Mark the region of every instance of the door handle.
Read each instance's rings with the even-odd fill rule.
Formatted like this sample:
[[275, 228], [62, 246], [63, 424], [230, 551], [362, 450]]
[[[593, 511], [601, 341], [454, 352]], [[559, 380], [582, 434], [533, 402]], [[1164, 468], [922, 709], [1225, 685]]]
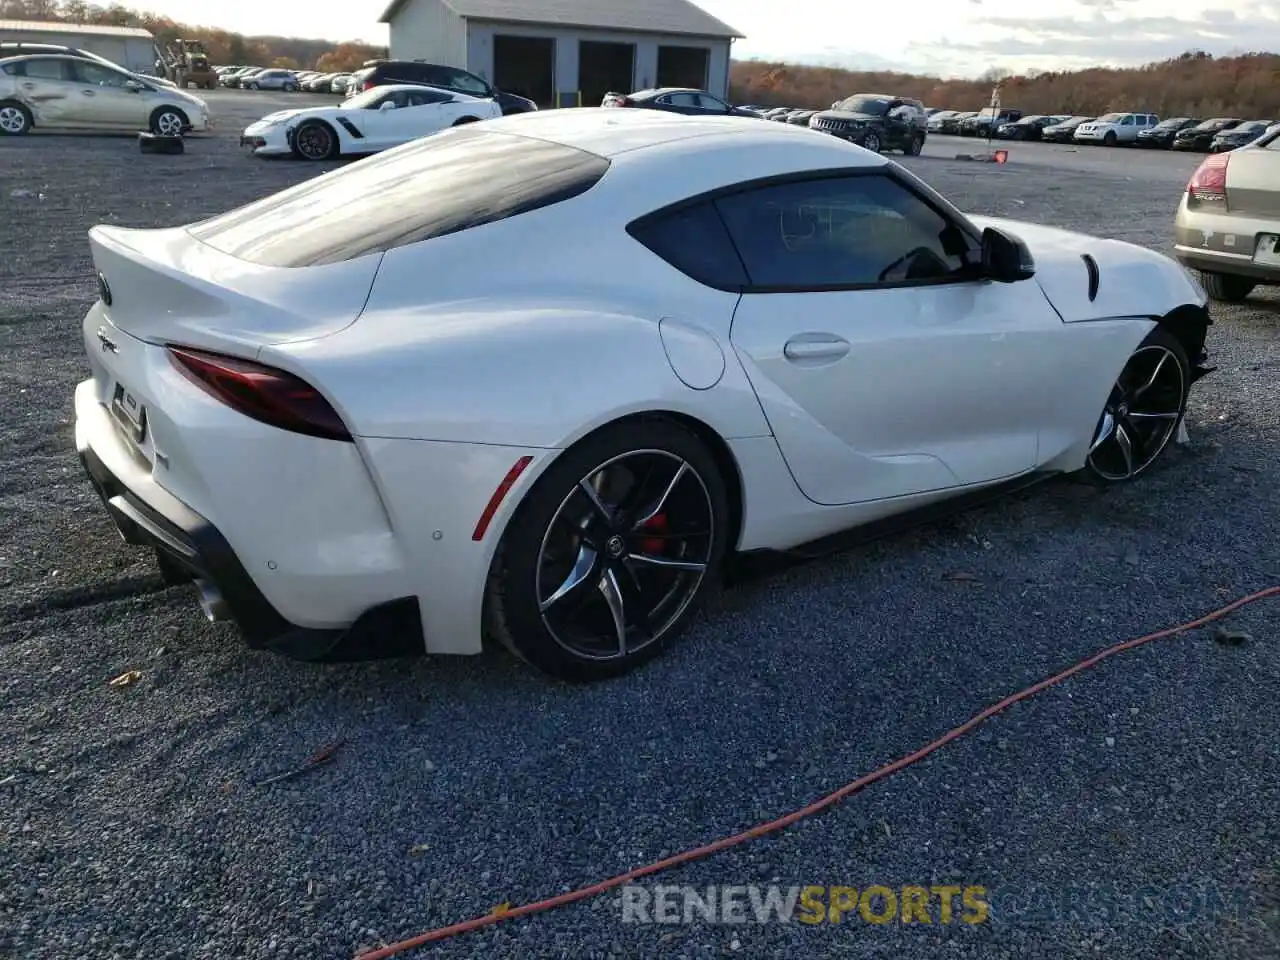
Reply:
[[95, 95], [95, 92], [91, 90], [82, 90], [83, 95], [91, 97]]
[[32, 90], [36, 88], [35, 84], [31, 82], [26, 82], [22, 84], [23, 88], [28, 90]]
[[818, 339], [797, 339], [787, 342], [784, 347], [784, 356], [790, 360], [836, 359], [847, 354], [850, 349], [850, 344], [841, 338], [829, 336]]

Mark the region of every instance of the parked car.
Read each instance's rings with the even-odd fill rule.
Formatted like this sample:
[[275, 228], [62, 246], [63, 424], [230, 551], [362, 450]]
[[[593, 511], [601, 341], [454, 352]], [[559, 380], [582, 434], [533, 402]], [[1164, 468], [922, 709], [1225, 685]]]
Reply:
[[928, 132], [940, 132], [943, 121], [958, 114], [959, 111], [942, 109], [927, 114], [927, 119], [926, 128]]
[[65, 54], [44, 54], [0, 59], [0, 135], [23, 135], [33, 130], [145, 130], [174, 137], [190, 131], [203, 132], [209, 128], [209, 109], [204, 99], [103, 61]]
[[334, 94], [345, 94], [351, 92], [355, 92], [351, 89], [354, 77], [350, 74], [337, 74], [330, 80], [330, 92]]
[[299, 82], [294, 72], [286, 69], [267, 69], [251, 75], [241, 81], [242, 88], [253, 90], [296, 92], [299, 88]]
[[232, 89], [241, 88], [242, 83], [250, 77], [260, 72], [265, 68], [251, 66], [232, 71], [219, 77], [219, 84]]
[[1220, 153], [1234, 150], [1256, 140], [1262, 136], [1272, 124], [1272, 120], [1254, 120], [1242, 123], [1218, 133], [1211, 142], [1209, 148], [1209, 153]]
[[[555, 110], [447, 130], [189, 226], [147, 230], [99, 224], [87, 238], [101, 293], [80, 328], [90, 375], [74, 389], [75, 448], [107, 514], [129, 543], [158, 552], [168, 582], [195, 581], [208, 616], [234, 622], [247, 642], [308, 658], [388, 647], [379, 637], [409, 641], [419, 653], [479, 654], [488, 633], [549, 674], [581, 680], [611, 678], [661, 654], [694, 619], [740, 549], [789, 550], [860, 524], [1025, 488], [1029, 479], [1078, 471], [1102, 485], [1143, 478], [1169, 448], [1198, 375], [1208, 324], [1203, 292], [1172, 259], [1138, 246], [1022, 222], [968, 216], [895, 162], [806, 130], [632, 111]], [[1085, 256], [1102, 278], [1094, 297], [1086, 296]], [[1186, 517], [1167, 507], [1170, 530]]]
[[1105, 146], [1132, 145], [1143, 130], [1154, 128], [1159, 122], [1158, 115], [1147, 113], [1116, 112], [1104, 115], [1091, 122], [1081, 124], [1077, 127], [1073, 136], [1073, 142], [1088, 144], [1100, 144]]
[[833, 135], [864, 147], [873, 152], [885, 150], [901, 150], [907, 155], [919, 155], [925, 145], [927, 134], [927, 118], [920, 100], [883, 94], [856, 94], [836, 103], [833, 109], [817, 112], [809, 120], [809, 128]]
[[318, 74], [311, 78], [302, 85], [302, 89], [307, 92], [312, 93], [328, 94], [332, 92], [331, 88], [332, 80], [338, 75], [334, 73], [324, 73]]
[[1012, 123], [1022, 118], [1023, 112], [1016, 109], [997, 108], [987, 107], [964, 119], [960, 125], [960, 132], [963, 136], [987, 138], [998, 126], [1007, 123]]
[[1154, 126], [1139, 132], [1134, 142], [1135, 146], [1149, 148], [1171, 149], [1179, 132], [1198, 126], [1201, 121], [1195, 118], [1180, 117], [1162, 120]]
[[1258, 285], [1280, 285], [1280, 126], [1273, 126], [1258, 138], [1240, 148], [1207, 156], [1191, 177], [1183, 193], [1175, 218], [1175, 256], [1184, 266], [1197, 271], [1206, 290], [1213, 299], [1230, 303], [1243, 302]]
[[603, 98], [601, 106], [609, 108], [628, 108], [651, 109], [693, 116], [732, 116], [749, 117], [758, 119], [758, 115], [751, 111], [735, 107], [705, 91], [689, 88], [669, 88], [643, 90], [626, 94], [610, 92]]
[[532, 100], [500, 90], [474, 74], [459, 68], [416, 61], [392, 60], [374, 61], [353, 74], [347, 89], [349, 93], [364, 92], [376, 86], [407, 83], [431, 86], [469, 95], [497, 100], [506, 115], [535, 111], [539, 108]]
[[1195, 125], [1178, 132], [1174, 137], [1173, 149], [1200, 152], [1208, 152], [1214, 139], [1219, 133], [1234, 128], [1244, 121], [1240, 118], [1218, 117], [1205, 120]]
[[1069, 118], [1058, 124], [1046, 127], [1041, 132], [1041, 139], [1046, 142], [1055, 143], [1067, 143], [1072, 141], [1076, 130], [1079, 126], [1097, 119], [1091, 116], [1077, 115]]
[[948, 116], [943, 117], [935, 126], [931, 123], [927, 125], [927, 131], [931, 133], [939, 133], [945, 135], [959, 135], [963, 122], [977, 115], [977, 111], [961, 111]]
[[1063, 122], [1068, 118], [1064, 116], [1029, 115], [1015, 121], [1002, 124], [995, 129], [995, 137], [1001, 139], [1032, 141], [1037, 141], [1041, 139], [1044, 128]]
[[315, 161], [375, 153], [448, 128], [503, 116], [497, 101], [419, 85], [385, 85], [360, 93], [336, 106], [313, 107], [275, 112], [246, 127], [240, 139], [241, 146], [248, 146], [254, 155], [265, 157], [291, 155]]
[[802, 110], [793, 113], [788, 116], [787, 121], [789, 124], [808, 127], [811, 118], [819, 112], [812, 110]]

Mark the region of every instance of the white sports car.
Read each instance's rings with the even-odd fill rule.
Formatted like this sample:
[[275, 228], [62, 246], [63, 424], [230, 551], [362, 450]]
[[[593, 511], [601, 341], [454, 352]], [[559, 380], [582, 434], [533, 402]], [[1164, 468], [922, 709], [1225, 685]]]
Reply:
[[308, 160], [326, 160], [343, 156], [375, 153], [456, 126], [502, 116], [501, 106], [495, 101], [428, 86], [399, 84], [379, 86], [350, 98], [337, 106], [293, 109], [273, 113], [250, 125], [243, 132], [240, 142], [258, 156], [296, 155]]
[[126, 540], [155, 548], [167, 578], [195, 580], [208, 616], [236, 621], [248, 643], [311, 658], [371, 654], [392, 637], [431, 653], [477, 654], [487, 633], [550, 674], [581, 679], [615, 674], [649, 658], [678, 634], [736, 552], [797, 549], [841, 532], [996, 493], [1050, 474], [1077, 471], [1108, 484], [1145, 473], [1171, 442], [1202, 366], [1209, 316], [1203, 291], [1175, 261], [1138, 247], [1034, 225], [966, 216], [897, 163], [818, 132], [752, 121], [597, 108], [532, 113], [443, 132], [185, 228], [143, 230], [98, 225], [89, 234], [101, 290], [82, 327], [93, 374], [75, 392], [77, 449]]

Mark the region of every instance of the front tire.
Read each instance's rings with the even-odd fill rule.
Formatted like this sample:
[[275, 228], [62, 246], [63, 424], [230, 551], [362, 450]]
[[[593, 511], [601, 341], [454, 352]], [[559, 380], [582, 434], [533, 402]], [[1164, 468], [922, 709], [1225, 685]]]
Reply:
[[1116, 146], [1117, 140], [1117, 136], [1113, 131], [1109, 131], [1104, 135], [1103, 142], [1103, 146], [1112, 147]]
[[10, 101], [0, 102], [0, 136], [19, 136], [27, 134], [33, 126], [33, 118], [29, 110], [22, 104]]
[[479, 118], [470, 116], [464, 116], [454, 122], [453, 126], [459, 126], [472, 123], [479, 122]]
[[1201, 280], [1207, 294], [1214, 300], [1227, 303], [1243, 303], [1257, 286], [1256, 281], [1243, 276], [1206, 272], [1200, 272]]
[[294, 153], [308, 161], [322, 161], [332, 159], [337, 156], [339, 147], [337, 136], [331, 127], [322, 121], [314, 120], [302, 123], [294, 133], [293, 144]]
[[1131, 482], [1147, 471], [1165, 452], [1173, 440], [1185, 414], [1191, 378], [1190, 364], [1183, 346], [1171, 332], [1162, 327], [1155, 327], [1130, 357], [1111, 391], [1093, 437], [1084, 472], [1096, 484], [1107, 485]]
[[161, 107], [153, 112], [150, 119], [150, 128], [152, 133], [161, 136], [169, 137], [180, 136], [189, 126], [189, 120], [183, 112], [174, 107]]
[[729, 496], [714, 458], [700, 439], [676, 423], [656, 418], [629, 421], [597, 432], [560, 456], [536, 482], [508, 524], [491, 569], [485, 604], [486, 623], [491, 633], [522, 658], [552, 676], [575, 682], [618, 676], [655, 657], [677, 638], [699, 606], [718, 589], [729, 536]]
[[874, 132], [868, 132], [865, 136], [862, 144], [864, 148], [874, 153], [879, 153], [881, 149], [881, 143], [879, 135]]

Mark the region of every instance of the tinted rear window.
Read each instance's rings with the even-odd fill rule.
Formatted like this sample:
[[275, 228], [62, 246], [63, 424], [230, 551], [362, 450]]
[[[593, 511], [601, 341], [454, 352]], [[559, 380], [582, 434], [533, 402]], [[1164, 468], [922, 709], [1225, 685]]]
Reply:
[[442, 132], [317, 178], [189, 228], [192, 236], [229, 255], [266, 266], [301, 267], [339, 262], [499, 221], [578, 196], [597, 183], [609, 167], [607, 160], [592, 153], [546, 141], [464, 127]]
[[676, 269], [698, 282], [719, 289], [731, 289], [745, 287], [749, 282], [745, 269], [727, 230], [713, 203], [706, 203], [634, 222], [626, 228], [633, 237]]

